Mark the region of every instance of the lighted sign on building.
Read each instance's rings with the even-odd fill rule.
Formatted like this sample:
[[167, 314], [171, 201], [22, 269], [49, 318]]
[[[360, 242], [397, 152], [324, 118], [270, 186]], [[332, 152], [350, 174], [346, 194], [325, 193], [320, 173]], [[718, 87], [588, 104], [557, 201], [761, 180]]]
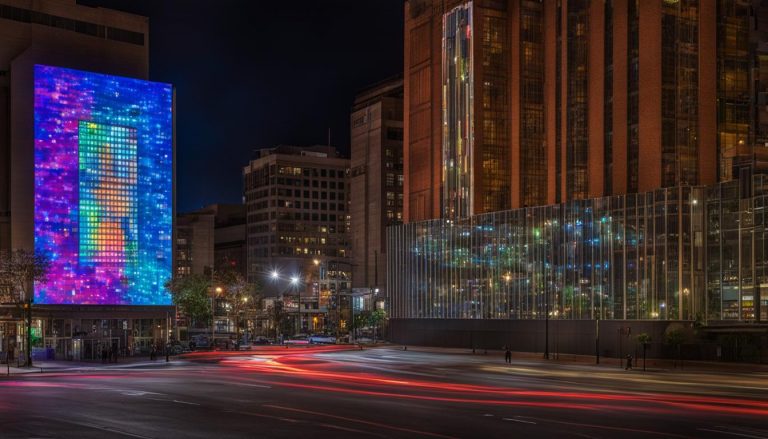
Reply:
[[50, 256], [51, 267], [46, 280], [35, 285], [35, 302], [39, 304], [140, 305], [169, 305], [172, 299], [162, 285], [171, 276], [172, 258], [173, 180], [173, 95], [171, 85], [36, 64], [34, 71], [35, 160], [34, 165], [35, 210], [34, 219], [36, 251]]

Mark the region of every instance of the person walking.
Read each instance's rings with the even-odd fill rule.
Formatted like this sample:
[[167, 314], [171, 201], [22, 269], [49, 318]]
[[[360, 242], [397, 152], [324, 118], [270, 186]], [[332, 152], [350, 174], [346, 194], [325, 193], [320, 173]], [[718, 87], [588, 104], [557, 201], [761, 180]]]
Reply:
[[632, 360], [633, 358], [631, 354], [628, 354], [626, 357], [626, 365], [625, 370], [631, 370], [632, 368]]
[[150, 360], [156, 360], [157, 349], [155, 344], [153, 343], [151, 347], [150, 358]]
[[505, 361], [507, 364], [511, 364], [511, 359], [512, 355], [509, 346], [506, 346], [504, 347], [505, 351]]

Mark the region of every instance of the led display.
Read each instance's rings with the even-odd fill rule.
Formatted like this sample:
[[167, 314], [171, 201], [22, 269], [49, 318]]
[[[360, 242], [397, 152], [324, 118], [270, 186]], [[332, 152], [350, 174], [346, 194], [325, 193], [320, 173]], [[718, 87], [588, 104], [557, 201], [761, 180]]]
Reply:
[[126, 305], [170, 305], [172, 300], [163, 285], [172, 273], [173, 140], [172, 87], [166, 84], [36, 64], [34, 72], [35, 162], [35, 205], [34, 219], [36, 252], [47, 254], [52, 262], [46, 281], [35, 284], [35, 302], [41, 304]]

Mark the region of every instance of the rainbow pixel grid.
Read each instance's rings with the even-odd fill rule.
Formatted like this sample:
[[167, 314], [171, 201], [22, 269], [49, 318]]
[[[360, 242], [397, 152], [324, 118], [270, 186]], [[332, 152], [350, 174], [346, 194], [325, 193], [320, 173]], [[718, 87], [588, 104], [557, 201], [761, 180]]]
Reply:
[[128, 305], [168, 305], [172, 301], [163, 284], [171, 275], [172, 253], [172, 86], [165, 84], [48, 66], [36, 65], [35, 70], [35, 250], [50, 256], [52, 264], [46, 281], [35, 284], [35, 303], [45, 304]]

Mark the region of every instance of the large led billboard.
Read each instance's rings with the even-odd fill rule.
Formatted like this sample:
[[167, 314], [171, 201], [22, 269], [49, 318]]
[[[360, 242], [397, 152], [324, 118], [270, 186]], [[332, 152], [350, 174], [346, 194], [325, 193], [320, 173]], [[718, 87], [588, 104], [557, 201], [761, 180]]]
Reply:
[[51, 267], [46, 280], [35, 285], [35, 302], [40, 304], [125, 305], [170, 305], [172, 300], [163, 285], [172, 273], [173, 170], [173, 94], [172, 85], [36, 64], [34, 71], [34, 222], [36, 251], [50, 256]]

